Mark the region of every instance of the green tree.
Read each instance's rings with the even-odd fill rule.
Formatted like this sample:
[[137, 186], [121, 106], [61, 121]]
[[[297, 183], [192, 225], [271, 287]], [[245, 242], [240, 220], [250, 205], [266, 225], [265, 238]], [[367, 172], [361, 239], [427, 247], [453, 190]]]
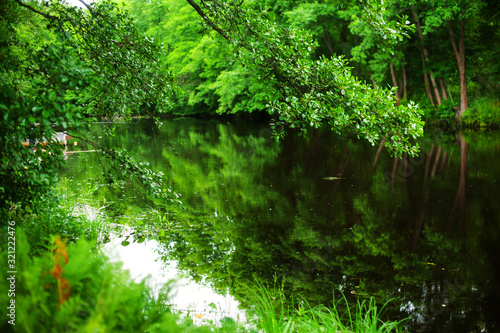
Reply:
[[[466, 58], [466, 39], [472, 42], [472, 36], [477, 32], [477, 19], [480, 15], [481, 11], [485, 4], [483, 0], [471, 1], [430, 1], [425, 0], [412, 2], [410, 9], [416, 25], [424, 62], [424, 66], [428, 65], [432, 66], [426, 45], [429, 45], [424, 36], [432, 36], [436, 39], [436, 32], [443, 31], [448, 34], [448, 39], [456, 61], [459, 79], [460, 99], [460, 106], [456, 113], [457, 118], [461, 118], [468, 106], [467, 89]], [[441, 97], [440, 92], [431, 67], [429, 70], [432, 88], [436, 98], [437, 104], [441, 104]], [[442, 88], [442, 96], [446, 98], [446, 90]]]
[[197, 14], [187, 2], [165, 0], [154, 2], [135, 1], [130, 0], [127, 7], [138, 22], [140, 29], [156, 40], [160, 41], [169, 52], [163, 56], [162, 61], [171, 68], [179, 88], [176, 92], [175, 106], [171, 112], [182, 115], [195, 113], [216, 114], [262, 111], [266, 106], [266, 95], [268, 91], [265, 86], [240, 64], [234, 61], [234, 51], [230, 45], [214, 38], [213, 34], [205, 34], [206, 30], [200, 23]]
[[333, 3], [328, 2], [322, 3], [313, 2], [299, 4], [291, 10], [283, 14], [288, 18], [288, 22], [293, 28], [305, 29], [311, 32], [312, 36], [321, 43], [316, 52], [320, 55], [327, 53], [333, 58], [337, 54], [347, 54], [343, 48], [346, 36], [347, 21], [343, 20], [339, 14], [338, 5], [336, 1]]
[[[0, 193], [2, 209], [17, 203], [30, 209], [35, 208], [34, 199], [52, 191], [59, 169], [64, 164], [60, 143], [53, 139], [57, 129], [78, 133], [95, 118], [120, 116], [128, 117], [141, 106], [155, 109], [160, 112], [168, 106], [168, 96], [172, 90], [170, 74], [158, 61], [161, 48], [150, 39], [139, 32], [128, 15], [111, 2], [107, 1], [85, 5], [85, 9], [69, 6], [63, 2], [55, 1], [39, 3], [35, 1], [25, 3], [20, 0], [2, 0], [0, 59], [1, 94], [0, 99], [0, 143], [4, 148], [0, 173]], [[160, 184], [161, 175], [154, 174], [134, 163], [122, 152], [106, 150], [121, 167], [121, 173], [138, 172], [140, 180], [158, 194], [162, 191], [154, 184]], [[26, 32], [35, 27], [42, 31], [33, 38]]]
[[[406, 97], [406, 83], [402, 82], [402, 91], [395, 72], [398, 68], [402, 68], [403, 82], [406, 74], [404, 66], [404, 53], [407, 46], [406, 38], [414, 28], [408, 25], [410, 23], [405, 15], [400, 15], [397, 5], [394, 1], [379, 3], [371, 2], [367, 3], [359, 1], [352, 4], [342, 11], [340, 15], [350, 22], [349, 28], [353, 34], [361, 37], [360, 43], [352, 48], [351, 52], [353, 60], [367, 67], [374, 87], [384, 86], [387, 81], [387, 72], [390, 71], [390, 83], [393, 87], [396, 100], [399, 106], [402, 99]], [[390, 34], [391, 30], [399, 33]], [[385, 22], [384, 26], [379, 22]]]
[[[213, 1], [196, 3], [192, 0], [187, 0], [210, 27], [230, 43], [238, 47], [238, 56], [245, 66], [253, 69], [260, 80], [265, 80], [269, 89], [274, 92], [268, 104], [269, 112], [277, 117], [275, 129], [287, 124], [305, 131], [310, 127], [316, 128], [327, 122], [333, 130], [343, 133], [353, 133], [374, 144], [386, 137], [386, 147], [397, 156], [405, 152], [413, 154], [419, 149], [411, 143], [409, 139], [419, 137], [423, 132], [419, 113], [414, 104], [397, 108], [391, 91], [383, 89], [372, 89], [358, 79], [352, 74], [347, 62], [343, 57], [311, 59], [311, 53], [317, 45], [306, 31], [280, 26], [269, 20], [266, 12], [260, 12], [236, 2]], [[381, 28], [381, 34], [391, 30], [390, 26], [385, 26], [374, 20], [373, 25]], [[278, 135], [284, 135], [283, 131], [278, 131]]]

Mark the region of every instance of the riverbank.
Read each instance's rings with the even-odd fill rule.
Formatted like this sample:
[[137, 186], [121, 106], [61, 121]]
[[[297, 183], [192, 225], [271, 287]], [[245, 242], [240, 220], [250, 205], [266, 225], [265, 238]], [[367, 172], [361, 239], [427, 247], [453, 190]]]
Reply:
[[[11, 304], [10, 319], [1, 321], [0, 326], [4, 332], [80, 332], [84, 331], [115, 332], [239, 332], [314, 332], [325, 328], [329, 331], [350, 332], [385, 332], [402, 332], [403, 322], [384, 322], [380, 320], [381, 308], [372, 300], [352, 306], [338, 302], [333, 308], [320, 307], [310, 307], [303, 301], [296, 307], [290, 308], [285, 301], [286, 296], [280, 286], [247, 285], [248, 297], [244, 301], [251, 306], [249, 320], [237, 321], [227, 315], [216, 320], [194, 310], [178, 310], [173, 306], [171, 294], [176, 292], [173, 281], [168, 282], [157, 288], [152, 288], [147, 279], [134, 280], [119, 262], [111, 260], [99, 249], [114, 236], [110, 229], [111, 220], [98, 210], [87, 207], [85, 213], [79, 205], [72, 207], [66, 202], [50, 207], [35, 216], [12, 210], [9, 220], [15, 231], [2, 232], [2, 238], [9, 234], [15, 238], [15, 259], [9, 260], [15, 267], [15, 271], [1, 271], [0, 303]], [[7, 255], [2, 256], [2, 263], [5, 268]], [[2, 246], [2, 253], [6, 254], [7, 249]], [[141, 241], [137, 238], [129, 241]]]

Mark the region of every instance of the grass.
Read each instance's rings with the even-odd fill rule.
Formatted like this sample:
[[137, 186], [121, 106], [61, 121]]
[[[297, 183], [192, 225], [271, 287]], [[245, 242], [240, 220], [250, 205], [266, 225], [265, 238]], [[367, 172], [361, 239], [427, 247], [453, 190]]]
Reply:
[[258, 283], [251, 287], [247, 287], [250, 303], [254, 304], [252, 309], [255, 316], [253, 320], [255, 325], [260, 331], [268, 333], [311, 332], [368, 333], [404, 332], [404, 321], [391, 321], [385, 322], [380, 318], [387, 303], [382, 306], [378, 306], [373, 298], [357, 303], [355, 307], [350, 307], [345, 297], [335, 302], [333, 307], [318, 306], [312, 307], [304, 300], [286, 307], [286, 298], [282, 287], [270, 289]]
[[[168, 297], [170, 293], [169, 284], [159, 292], [148, 287], [147, 281], [135, 282], [126, 271], [122, 270], [120, 264], [113, 263], [97, 249], [95, 243], [82, 238], [72, 243], [61, 241], [60, 237], [51, 236], [48, 248], [30, 257], [30, 243], [22, 228], [16, 228], [16, 326], [8, 326], [7, 320], [0, 323], [0, 330], [12, 329], [16, 332], [192, 332], [264, 332], [268, 333], [307, 332], [341, 332], [345, 333], [390, 332], [402, 332], [402, 322], [385, 322], [380, 319], [384, 307], [379, 307], [373, 299], [361, 302], [350, 308], [345, 297], [330, 308], [319, 306], [311, 307], [304, 299], [297, 303], [288, 301], [283, 289], [283, 284], [277, 288], [270, 288], [258, 283], [246, 287], [247, 295], [246, 303], [252, 305], [247, 313], [248, 323], [239, 323], [227, 318], [200, 326], [193, 323], [192, 318], [170, 308]], [[4, 269], [0, 274], [0, 304], [9, 303], [7, 273]], [[6, 267], [7, 249], [3, 248], [0, 264]]]

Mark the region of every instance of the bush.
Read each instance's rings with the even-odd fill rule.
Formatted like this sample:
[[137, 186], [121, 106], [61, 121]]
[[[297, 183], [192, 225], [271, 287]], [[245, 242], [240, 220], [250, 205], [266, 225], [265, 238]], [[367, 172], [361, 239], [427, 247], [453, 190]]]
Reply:
[[471, 105], [465, 112], [463, 118], [463, 122], [469, 125], [477, 125], [481, 126], [496, 125], [500, 125], [500, 100], [494, 99], [483, 98], [481, 99], [477, 99], [472, 101]]
[[[27, 238], [21, 227], [16, 229], [15, 283], [15, 296], [9, 293], [10, 281], [6, 279], [11, 275], [5, 269], [1, 271], [0, 302], [3, 306], [9, 303], [11, 299], [15, 300], [15, 325], [11, 325], [5, 320], [1, 321], [0, 326], [2, 333], [11, 329], [15, 332], [31, 333], [59, 332], [210, 332], [209, 327], [198, 327], [186, 320], [181, 320], [178, 314], [174, 313], [167, 304], [168, 289], [160, 290], [158, 297], [154, 295], [144, 282], [139, 283], [133, 282], [127, 271], [121, 270], [120, 265], [109, 262], [106, 256], [95, 249], [95, 244], [80, 239], [74, 244], [67, 245], [59, 236], [52, 237], [50, 250], [32, 259], [28, 256], [29, 246]], [[7, 267], [5, 248], [1, 257], [2, 267]]]
[[90, 220], [84, 216], [77, 216], [72, 214], [72, 210], [59, 205], [59, 200], [51, 195], [36, 198], [31, 205], [39, 207], [35, 212], [28, 206], [23, 206], [20, 204], [12, 204], [1, 213], [5, 217], [1, 222], [4, 232], [8, 221], [14, 222], [16, 226], [22, 227], [30, 245], [30, 256], [35, 256], [45, 252], [50, 245], [51, 235], [58, 235], [73, 242], [82, 237], [88, 240], [97, 240], [99, 234], [103, 227], [100, 221]]
[[435, 107], [431, 105], [427, 100], [421, 105], [424, 112], [424, 116], [427, 122], [439, 121], [440, 122], [446, 122], [455, 119], [455, 104], [449, 99], [443, 100], [442, 104]]

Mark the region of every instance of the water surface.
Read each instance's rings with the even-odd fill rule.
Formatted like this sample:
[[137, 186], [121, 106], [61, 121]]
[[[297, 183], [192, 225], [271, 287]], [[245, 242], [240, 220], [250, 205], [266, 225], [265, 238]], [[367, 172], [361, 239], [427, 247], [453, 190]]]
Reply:
[[[141, 192], [132, 179], [109, 187], [100, 177], [105, 159], [96, 154], [72, 154], [68, 159], [70, 167], [66, 171], [75, 191], [84, 190], [94, 196], [96, 204], [106, 206], [107, 213], [121, 221], [140, 220], [145, 225], [156, 225], [157, 249], [164, 263], [161, 269], [168, 271], [172, 265], [192, 279], [222, 293], [228, 290], [238, 300], [244, 299], [247, 284], [258, 281], [273, 285], [275, 280], [284, 282], [286, 292], [298, 299], [302, 297], [312, 304], [329, 304], [343, 292], [352, 302], [374, 296], [380, 304], [392, 299], [387, 308], [387, 317], [393, 319], [414, 316], [409, 327], [413, 331], [438, 332], [494, 332], [498, 330], [500, 258], [497, 246], [500, 237], [499, 198], [500, 133], [429, 133], [419, 143], [422, 149], [420, 156], [413, 158], [393, 159], [386, 151], [352, 138], [339, 137], [326, 130], [313, 131], [304, 138], [291, 134], [281, 143], [273, 142], [267, 125], [259, 123], [176, 119], [165, 121], [159, 130], [147, 120], [117, 125], [114, 138], [106, 134], [107, 124], [96, 124], [92, 134], [95, 140], [108, 147], [126, 149], [139, 161], [148, 161], [154, 169], [163, 171], [174, 189], [182, 195], [183, 208], [159, 206]], [[150, 220], [151, 210], [162, 213], [163, 225]]]

